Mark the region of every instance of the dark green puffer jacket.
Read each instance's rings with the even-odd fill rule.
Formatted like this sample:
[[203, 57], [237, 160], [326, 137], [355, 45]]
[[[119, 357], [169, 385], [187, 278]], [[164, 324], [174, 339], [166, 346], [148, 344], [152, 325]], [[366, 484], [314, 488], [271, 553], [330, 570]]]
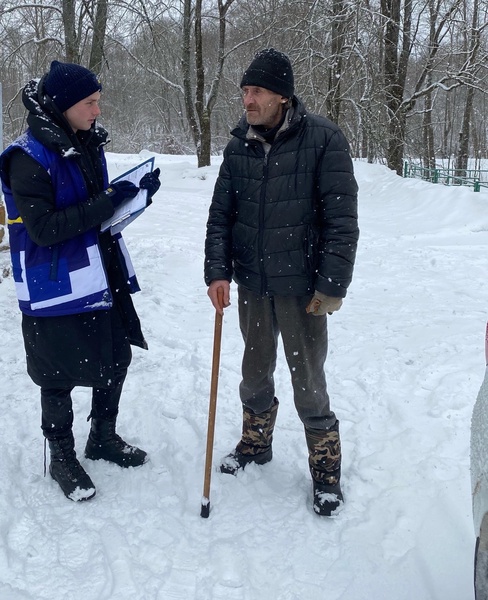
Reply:
[[338, 126], [318, 115], [308, 114], [296, 96], [287, 117], [287, 127], [277, 137], [266, 154], [266, 145], [255, 136], [253, 140], [246, 119], [242, 118], [225, 150], [209, 213], [205, 251], [205, 280], [208, 286], [215, 279], [234, 279], [240, 285], [260, 295], [303, 296], [317, 290], [334, 297], [344, 297], [351, 281], [359, 233], [357, 221], [357, 187], [347, 141]]

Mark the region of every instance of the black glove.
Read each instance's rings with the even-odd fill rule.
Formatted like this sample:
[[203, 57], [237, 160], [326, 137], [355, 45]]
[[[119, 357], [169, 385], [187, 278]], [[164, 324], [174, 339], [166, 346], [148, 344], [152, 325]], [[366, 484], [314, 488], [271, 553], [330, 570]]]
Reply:
[[117, 208], [123, 201], [127, 199], [131, 199], [135, 197], [139, 191], [139, 189], [136, 185], [131, 182], [126, 180], [122, 180], [115, 183], [110, 184], [108, 188], [102, 193], [106, 195], [111, 199], [114, 208]]
[[141, 179], [138, 186], [142, 189], [146, 189], [148, 193], [148, 200], [157, 192], [161, 184], [160, 179], [159, 181], [160, 169], [158, 168], [153, 171], [145, 174]]

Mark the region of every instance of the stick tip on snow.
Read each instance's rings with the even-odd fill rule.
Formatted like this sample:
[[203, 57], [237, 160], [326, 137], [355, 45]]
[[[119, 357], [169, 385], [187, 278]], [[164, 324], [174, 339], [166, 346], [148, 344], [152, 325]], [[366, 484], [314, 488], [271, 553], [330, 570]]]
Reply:
[[209, 516], [210, 510], [210, 502], [208, 498], [204, 497], [202, 498], [201, 509], [201, 517], [206, 518], [210, 517]]

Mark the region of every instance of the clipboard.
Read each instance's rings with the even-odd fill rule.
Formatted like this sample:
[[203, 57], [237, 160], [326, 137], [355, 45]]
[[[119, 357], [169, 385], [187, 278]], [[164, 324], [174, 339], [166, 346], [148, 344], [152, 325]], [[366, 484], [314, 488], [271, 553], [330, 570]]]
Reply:
[[[134, 198], [126, 200], [117, 207], [112, 217], [101, 224], [101, 231], [103, 232], [109, 229], [112, 235], [121, 232], [127, 225], [140, 216], [147, 206], [147, 195], [148, 193], [146, 189], [140, 189], [138, 193]], [[154, 167], [154, 157], [152, 157], [127, 171], [111, 181], [112, 184], [122, 180], [128, 180], [138, 186], [141, 178], [147, 173], [152, 172]]]

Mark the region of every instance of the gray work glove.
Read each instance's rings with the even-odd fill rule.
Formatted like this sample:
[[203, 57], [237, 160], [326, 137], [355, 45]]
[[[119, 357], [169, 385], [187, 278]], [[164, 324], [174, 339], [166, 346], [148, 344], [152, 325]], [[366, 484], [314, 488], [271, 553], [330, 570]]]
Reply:
[[315, 316], [321, 316], [328, 313], [329, 315], [336, 311], [340, 309], [342, 305], [342, 298], [336, 297], [332, 297], [324, 294], [318, 291], [315, 291], [312, 300], [306, 308], [306, 313], [311, 313]]

